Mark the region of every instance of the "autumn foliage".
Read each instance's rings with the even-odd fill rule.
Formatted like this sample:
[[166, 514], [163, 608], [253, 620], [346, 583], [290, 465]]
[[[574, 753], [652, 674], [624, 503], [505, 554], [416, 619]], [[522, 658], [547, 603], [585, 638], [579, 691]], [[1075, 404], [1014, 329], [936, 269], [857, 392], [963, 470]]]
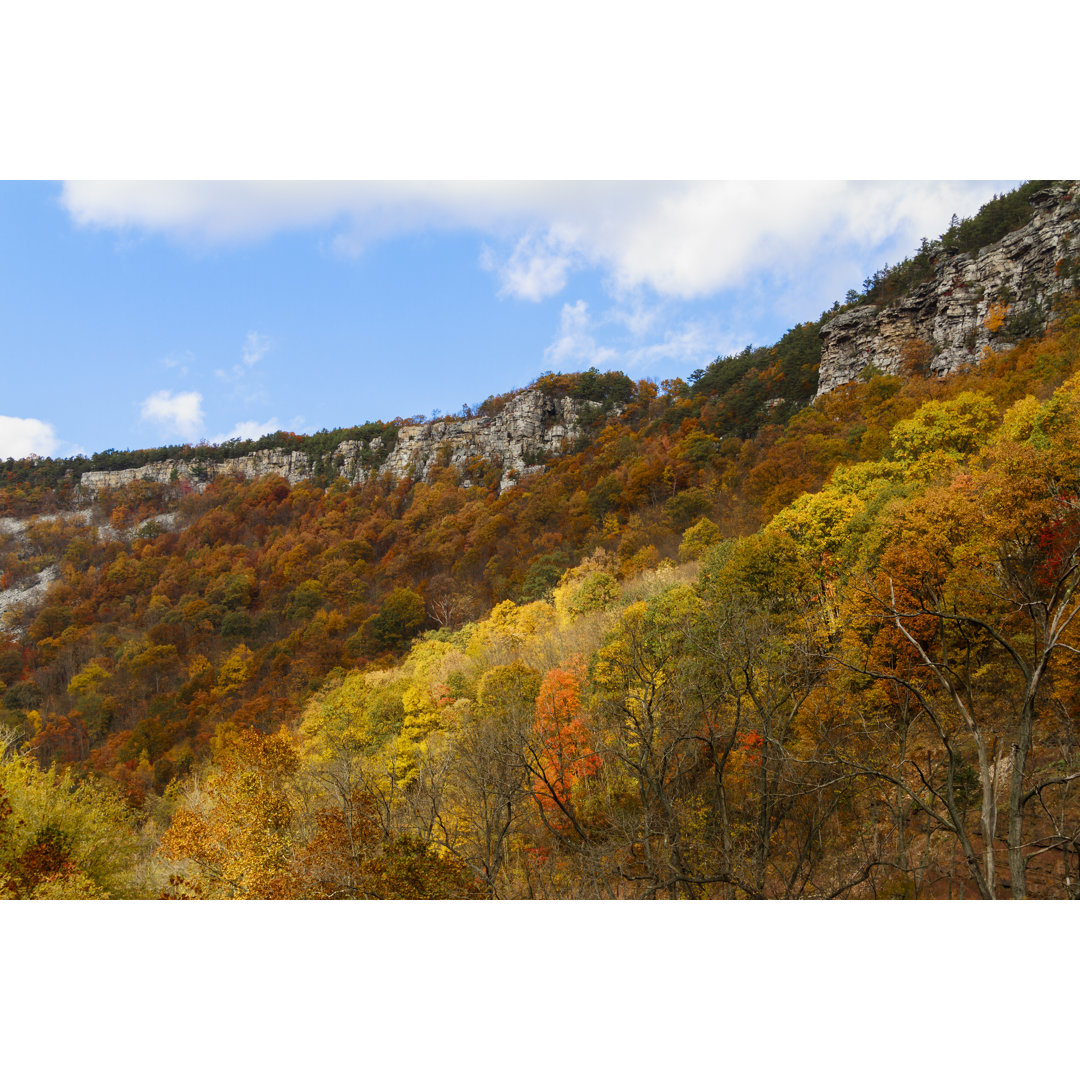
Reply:
[[581, 692], [584, 675], [582, 659], [575, 656], [566, 668], [554, 668], [545, 675], [536, 699], [533, 756], [534, 775], [533, 792], [546, 819], [555, 823], [555, 827], [565, 829], [562, 810], [571, 806], [575, 789], [585, 778], [595, 775], [601, 767], [601, 757], [590, 749], [588, 733], [584, 722]]
[[[77, 507], [64, 489], [13, 475], [0, 491], [19, 528], [0, 537], [0, 573], [8, 590], [43, 582], [39, 601], [9, 615], [0, 644], [5, 765], [0, 793], [0, 873], [5, 894], [288, 898], [543, 897], [1070, 896], [1079, 888], [1077, 587], [1080, 570], [1080, 315], [1066, 313], [1045, 336], [986, 356], [977, 368], [942, 379], [870, 375], [807, 404], [815, 370], [816, 323], [798, 327], [774, 347], [720, 360], [688, 381], [603, 380], [593, 388], [620, 409], [597, 412], [584, 439], [538, 473], [500, 492], [498, 468], [439, 469], [425, 482], [376, 478], [362, 485], [220, 478], [201, 490], [138, 483]], [[127, 860], [124, 871], [100, 857], [102, 836]], [[554, 390], [581, 391], [573, 376], [549, 375]]]

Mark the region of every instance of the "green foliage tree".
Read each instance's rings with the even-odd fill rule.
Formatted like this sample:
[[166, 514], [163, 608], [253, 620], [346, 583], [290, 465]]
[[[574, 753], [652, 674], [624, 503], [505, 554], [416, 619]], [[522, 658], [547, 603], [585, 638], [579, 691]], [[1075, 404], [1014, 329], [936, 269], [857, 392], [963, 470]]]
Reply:
[[413, 590], [402, 587], [394, 590], [384, 599], [377, 613], [364, 622], [362, 629], [363, 642], [374, 653], [394, 650], [419, 633], [428, 621], [423, 598]]

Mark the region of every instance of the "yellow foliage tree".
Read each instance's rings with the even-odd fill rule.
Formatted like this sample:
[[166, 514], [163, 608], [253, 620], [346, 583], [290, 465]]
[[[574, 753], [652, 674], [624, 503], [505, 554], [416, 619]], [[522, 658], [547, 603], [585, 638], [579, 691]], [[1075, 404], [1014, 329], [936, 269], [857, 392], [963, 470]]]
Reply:
[[991, 334], [997, 333], [1001, 329], [1004, 324], [1007, 313], [1010, 305], [997, 301], [990, 304], [986, 315], [984, 319], [984, 325]]
[[14, 756], [0, 762], [0, 896], [42, 899], [124, 898], [138, 896], [137, 861], [140, 846], [134, 814], [119, 795], [100, 779], [77, 780], [73, 775], [54, 766], [44, 771], [28, 756]]
[[283, 729], [266, 737], [248, 728], [225, 732], [215, 753], [214, 765], [201, 785], [191, 787], [159, 844], [158, 856], [172, 864], [171, 895], [213, 898], [277, 899], [294, 897], [300, 894], [300, 873], [293, 856], [298, 843], [295, 782], [301, 762], [294, 737]]
[[254, 662], [254, 656], [251, 650], [241, 642], [228, 656], [220, 669], [214, 689], [215, 696], [223, 696], [238, 689], [250, 677]]
[[683, 534], [679, 549], [679, 557], [681, 561], [693, 561], [701, 558], [709, 547], [721, 541], [722, 535], [718, 526], [708, 518], [703, 518], [686, 529]]
[[958, 459], [976, 451], [987, 443], [999, 420], [999, 412], [992, 399], [982, 392], [964, 391], [953, 398], [943, 401], [930, 401], [921, 406], [911, 418], [899, 422], [892, 429], [891, 437], [894, 454], [899, 461], [911, 464], [923, 456], [938, 451]]

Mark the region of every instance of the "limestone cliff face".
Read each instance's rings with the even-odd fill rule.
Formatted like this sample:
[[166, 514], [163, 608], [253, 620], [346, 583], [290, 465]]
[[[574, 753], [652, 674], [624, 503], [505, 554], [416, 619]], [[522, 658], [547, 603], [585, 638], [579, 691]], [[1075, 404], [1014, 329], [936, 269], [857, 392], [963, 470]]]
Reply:
[[884, 373], [902, 374], [909, 362], [928, 363], [929, 370], [941, 376], [977, 361], [987, 346], [1002, 347], [1016, 338], [1039, 332], [1044, 327], [1051, 298], [1080, 284], [1074, 276], [1080, 249], [1080, 182], [1072, 181], [1039, 191], [1031, 201], [1037, 209], [1031, 222], [974, 254], [940, 255], [933, 279], [916, 288], [908, 297], [884, 308], [864, 303], [838, 316], [822, 328], [823, 349], [819, 375], [818, 395], [856, 379], [870, 363]]
[[79, 481], [84, 490], [97, 491], [119, 487], [138, 480], [160, 483], [185, 482], [199, 487], [219, 475], [239, 475], [250, 479], [272, 474], [280, 475], [293, 482], [310, 478], [312, 472], [307, 455], [300, 451], [270, 449], [219, 462], [192, 460], [167, 460], [127, 469], [85, 472]]
[[[362, 482], [376, 472], [400, 479], [408, 476], [427, 481], [435, 468], [451, 465], [461, 468], [476, 458], [502, 468], [501, 490], [514, 485], [519, 477], [542, 471], [544, 459], [560, 454], [580, 434], [582, 414], [602, 406], [565, 397], [551, 397], [534, 389], [517, 393], [497, 415], [400, 427], [395, 443], [387, 450], [378, 436], [369, 442], [343, 441], [332, 456], [332, 471], [352, 482]], [[293, 483], [312, 478], [315, 468], [305, 451], [270, 449], [219, 462], [209, 461], [168, 460], [128, 469], [86, 472], [80, 481], [85, 490], [98, 491], [141, 480], [163, 483], [183, 481], [199, 487], [219, 475], [237, 475], [251, 479], [276, 473]]]
[[[501, 489], [514, 485], [514, 478], [543, 470], [542, 459], [557, 455], [580, 434], [580, 418], [585, 407], [598, 408], [596, 403], [580, 402], [568, 397], [553, 398], [531, 389], [518, 394], [494, 417], [481, 417], [465, 420], [450, 420], [401, 428], [395, 444], [381, 469], [397, 478], [411, 475], [420, 480], [427, 480], [434, 468], [452, 465], [461, 468], [472, 459], [479, 458], [500, 466], [503, 471]], [[348, 476], [348, 458], [357, 452], [357, 444], [341, 444], [347, 459], [342, 471]]]

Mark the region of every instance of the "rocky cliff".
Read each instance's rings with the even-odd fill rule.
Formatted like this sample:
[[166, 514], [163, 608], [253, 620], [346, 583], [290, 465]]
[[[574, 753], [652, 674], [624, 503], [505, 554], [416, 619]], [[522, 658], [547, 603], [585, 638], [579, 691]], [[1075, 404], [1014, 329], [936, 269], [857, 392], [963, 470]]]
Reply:
[[934, 277], [915, 288], [908, 297], [882, 308], [865, 302], [831, 320], [821, 330], [823, 345], [818, 388], [819, 395], [856, 379], [869, 364], [886, 373], [900, 374], [920, 367], [940, 376], [977, 361], [988, 346], [1000, 347], [1044, 329], [1053, 297], [1080, 286], [1080, 182], [1072, 181], [1045, 188], [1031, 199], [1036, 212], [1030, 222], [972, 255], [935, 250]]
[[[561, 453], [580, 435], [583, 415], [604, 408], [598, 403], [546, 395], [535, 389], [516, 394], [497, 415], [402, 426], [389, 446], [379, 436], [367, 442], [345, 441], [337, 447], [330, 464], [331, 472], [353, 482], [361, 482], [377, 472], [399, 479], [409, 476], [426, 481], [435, 468], [451, 465], [461, 469], [476, 460], [498, 466], [502, 472], [500, 491], [514, 484], [520, 477], [544, 470], [543, 460]], [[225, 460], [166, 460], [128, 469], [86, 472], [80, 480], [84, 490], [98, 491], [141, 480], [165, 483], [183, 481], [199, 487], [221, 474], [255, 478], [275, 473], [294, 483], [314, 477], [317, 464], [301, 450], [268, 449]]]

